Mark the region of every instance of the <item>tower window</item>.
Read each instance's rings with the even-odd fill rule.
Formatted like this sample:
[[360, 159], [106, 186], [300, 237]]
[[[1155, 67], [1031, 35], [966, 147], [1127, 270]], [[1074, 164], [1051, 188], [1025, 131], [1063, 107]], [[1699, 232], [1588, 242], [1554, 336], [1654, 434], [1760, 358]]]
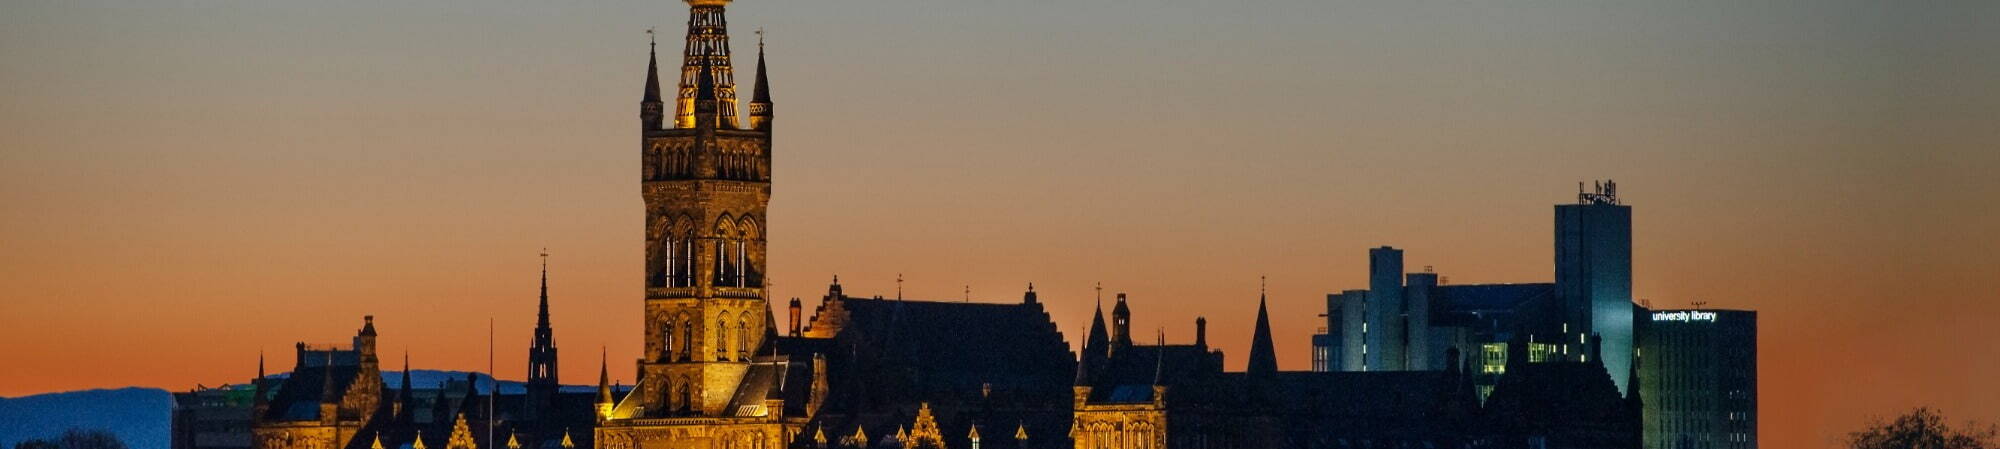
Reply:
[[664, 325], [661, 333], [663, 340], [660, 359], [664, 361], [672, 361], [675, 348], [675, 330], [673, 322], [670, 318]]

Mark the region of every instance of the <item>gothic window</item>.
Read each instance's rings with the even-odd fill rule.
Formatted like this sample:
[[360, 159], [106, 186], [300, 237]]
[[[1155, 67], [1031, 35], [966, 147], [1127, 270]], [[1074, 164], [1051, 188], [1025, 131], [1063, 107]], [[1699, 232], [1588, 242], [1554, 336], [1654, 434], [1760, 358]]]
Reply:
[[685, 413], [694, 411], [694, 404], [695, 400], [694, 391], [691, 387], [693, 379], [683, 376], [680, 387], [680, 410]]
[[747, 267], [746, 245], [744, 241], [738, 240], [736, 243], [736, 260], [734, 272], [735, 276], [735, 285], [738, 287], [746, 287], [746, 282], [745, 267]]
[[683, 263], [677, 264], [677, 268], [682, 272], [677, 276], [680, 287], [689, 287], [693, 286], [693, 275], [695, 267], [695, 246], [690, 232], [682, 241], [681, 250], [683, 255], [682, 260]]
[[[666, 265], [660, 272], [661, 279], [672, 279], [674, 276], [674, 239], [671, 237], [663, 237], [659, 240], [664, 242], [664, 249], [660, 249], [660, 259], [662, 259], [662, 265]], [[659, 284], [663, 287], [678, 287], [678, 285], [674, 285], [674, 281], [665, 281]]]
[[673, 319], [668, 319], [664, 325], [661, 332], [663, 341], [662, 340], [661, 361], [672, 361], [675, 348], [675, 331]]
[[752, 217], [745, 215], [739, 221], [738, 228], [741, 232], [741, 241], [738, 248], [739, 256], [739, 285], [746, 287], [763, 287], [764, 280], [758, 266], [762, 259], [761, 251], [754, 251], [762, 248], [756, 223]]
[[737, 339], [738, 359], [742, 361], [749, 361], [750, 344], [749, 340], [750, 332], [748, 326], [749, 316], [746, 311], [739, 319], [737, 329]]

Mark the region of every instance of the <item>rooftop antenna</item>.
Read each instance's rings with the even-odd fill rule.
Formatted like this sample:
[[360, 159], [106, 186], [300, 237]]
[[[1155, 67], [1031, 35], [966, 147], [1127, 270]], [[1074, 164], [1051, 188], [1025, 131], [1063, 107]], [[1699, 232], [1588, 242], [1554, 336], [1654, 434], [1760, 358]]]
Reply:
[[969, 302], [970, 286], [969, 284], [965, 286], [964, 293], [964, 297], [962, 302]]
[[[897, 283], [897, 298], [899, 301], [903, 299], [903, 287], [904, 279], [902, 274], [898, 272], [896, 281]], [[760, 46], [761, 44], [761, 27], [759, 31], [760, 37]]]

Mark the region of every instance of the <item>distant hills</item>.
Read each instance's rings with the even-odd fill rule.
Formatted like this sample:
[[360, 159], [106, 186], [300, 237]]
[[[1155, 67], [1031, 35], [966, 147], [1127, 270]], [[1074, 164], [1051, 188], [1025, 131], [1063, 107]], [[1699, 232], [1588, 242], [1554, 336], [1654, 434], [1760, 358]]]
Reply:
[[173, 401], [168, 391], [155, 388], [130, 387], [43, 394], [13, 398], [0, 398], [0, 449], [11, 449], [17, 442], [29, 439], [56, 437], [69, 428], [98, 429], [110, 431], [133, 449], [166, 449], [170, 446], [169, 431]]
[[[168, 449], [170, 445], [171, 414], [174, 403], [169, 391], [156, 388], [128, 387], [42, 394], [0, 399], [0, 449], [11, 449], [17, 442], [29, 439], [56, 437], [69, 428], [109, 430], [132, 449]], [[413, 389], [436, 388], [447, 380], [465, 380], [468, 371], [411, 370]], [[499, 380], [500, 394], [523, 394], [525, 390], [524, 382]], [[384, 371], [385, 388], [395, 389], [401, 386], [401, 371]], [[594, 391], [594, 385], [564, 385], [563, 391]], [[481, 372], [480, 391], [485, 391], [488, 377]], [[270, 377], [283, 378], [288, 373], [280, 373]]]

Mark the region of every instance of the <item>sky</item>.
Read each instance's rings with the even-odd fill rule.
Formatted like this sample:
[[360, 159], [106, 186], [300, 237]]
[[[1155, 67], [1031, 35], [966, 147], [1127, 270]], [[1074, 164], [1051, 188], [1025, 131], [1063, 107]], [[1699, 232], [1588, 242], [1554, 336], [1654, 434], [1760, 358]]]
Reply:
[[[1955, 418], [2000, 422], [2000, 348], [1990, 326], [2000, 302], [2000, 26], [2000, 3], [1979, 1], [1273, 1], [1117, 0], [1078, 2], [742, 0], [728, 10], [740, 80], [747, 80], [758, 27], [766, 29], [777, 119], [774, 194], [769, 213], [772, 297], [816, 301], [836, 274], [849, 293], [894, 295], [900, 273], [907, 298], [1015, 302], [1030, 281], [1072, 343], [1092, 312], [1093, 284], [1131, 295], [1135, 326], [1189, 342], [1199, 316], [1233, 369], [1242, 369], [1262, 275], [1267, 278], [1281, 368], [1304, 371], [1326, 293], [1365, 287], [1367, 247], [1403, 247], [1411, 271], [1430, 266], [1454, 283], [1550, 282], [1553, 204], [1573, 201], [1577, 182], [1614, 178], [1634, 212], [1634, 295], [1664, 308], [1692, 304], [1759, 311], [1761, 437], [1766, 447], [1829, 447], [1870, 419], [1928, 404]], [[687, 8], [677, 1], [205, 1], [4, 0], [0, 6], [0, 269], [0, 397], [131, 384], [181, 390], [249, 379], [260, 351], [281, 371], [295, 342], [344, 342], [372, 313], [386, 354], [409, 353], [418, 369], [484, 369], [491, 320], [500, 377], [524, 378], [541, 250], [548, 249], [554, 326], [565, 382], [590, 383], [605, 350], [614, 376], [630, 383], [641, 340], [642, 225], [636, 120], [649, 26], [660, 29], [667, 61], [675, 61]]]

